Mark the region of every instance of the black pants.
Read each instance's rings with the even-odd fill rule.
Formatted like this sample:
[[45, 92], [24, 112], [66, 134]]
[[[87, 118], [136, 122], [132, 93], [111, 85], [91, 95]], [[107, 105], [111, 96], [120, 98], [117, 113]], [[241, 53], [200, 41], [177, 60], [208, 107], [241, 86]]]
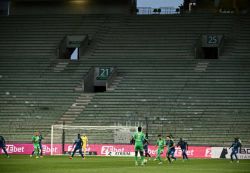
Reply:
[[151, 155], [147, 152], [149, 151], [145, 150], [145, 157], [151, 157]]
[[238, 160], [238, 159], [237, 155], [238, 151], [233, 149], [231, 154], [230, 157], [231, 157], [231, 161], [233, 161], [233, 156], [235, 156], [235, 159]]
[[186, 149], [182, 149], [182, 153], [183, 159], [188, 159], [188, 157], [186, 153]]
[[72, 157], [74, 157], [76, 151], [79, 150], [80, 155], [81, 153], [82, 158], [84, 158], [83, 151], [82, 153], [82, 148], [75, 147], [75, 148], [71, 156]]
[[0, 149], [1, 147], [4, 152], [6, 156], [9, 156], [6, 150], [6, 147], [4, 146], [0, 146]]

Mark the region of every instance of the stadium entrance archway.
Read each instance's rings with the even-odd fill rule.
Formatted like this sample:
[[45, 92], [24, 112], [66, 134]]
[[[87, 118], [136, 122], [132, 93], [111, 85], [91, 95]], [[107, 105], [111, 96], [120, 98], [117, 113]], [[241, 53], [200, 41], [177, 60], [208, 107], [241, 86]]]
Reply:
[[87, 48], [89, 42], [88, 35], [66, 35], [61, 41], [58, 47], [58, 57], [61, 59], [67, 59], [74, 60], [78, 60], [80, 56], [84, 54], [84, 53]]
[[114, 68], [112, 67], [97, 67], [95, 68], [94, 81], [94, 92], [105, 92], [107, 88], [106, 86], [107, 82], [109, 79], [110, 75], [111, 75]]
[[60, 58], [63, 59], [78, 60], [79, 58], [79, 48], [66, 48], [65, 52], [62, 57], [61, 55]]
[[224, 44], [224, 36], [220, 34], [203, 34], [205, 35], [201, 35], [199, 39], [197, 41], [195, 48], [195, 58], [202, 59], [218, 59], [220, 55], [222, 55]]
[[117, 78], [119, 78], [118, 73], [116, 67], [108, 67], [102, 66], [100, 67], [91, 67], [85, 76], [83, 80], [82, 87], [84, 92], [106, 92], [107, 90], [111, 90], [115, 83], [116, 85], [117, 83]]

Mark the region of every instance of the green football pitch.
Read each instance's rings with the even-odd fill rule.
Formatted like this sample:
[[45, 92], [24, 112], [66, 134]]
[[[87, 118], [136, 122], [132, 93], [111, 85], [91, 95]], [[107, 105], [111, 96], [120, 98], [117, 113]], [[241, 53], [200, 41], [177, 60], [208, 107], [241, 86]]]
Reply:
[[232, 163], [228, 160], [216, 159], [193, 159], [184, 162], [180, 159], [173, 163], [169, 165], [165, 160], [162, 165], [158, 165], [157, 161], [150, 160], [145, 166], [135, 166], [133, 158], [119, 157], [87, 157], [84, 161], [79, 157], [75, 157], [71, 161], [68, 157], [62, 156], [47, 156], [43, 158], [37, 159], [22, 155], [15, 155], [8, 159], [1, 155], [0, 158], [0, 173], [250, 173], [250, 160], [240, 160], [240, 163]]

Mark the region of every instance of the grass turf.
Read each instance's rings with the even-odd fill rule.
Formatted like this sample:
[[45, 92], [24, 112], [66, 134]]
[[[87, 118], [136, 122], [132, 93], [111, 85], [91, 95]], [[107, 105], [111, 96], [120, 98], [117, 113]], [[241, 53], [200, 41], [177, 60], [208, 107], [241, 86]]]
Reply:
[[150, 160], [144, 167], [140, 166], [135, 166], [133, 158], [117, 157], [87, 157], [84, 161], [79, 157], [75, 157], [71, 160], [64, 156], [47, 156], [43, 158], [38, 159], [32, 158], [26, 155], [15, 155], [8, 159], [1, 155], [0, 158], [0, 172], [3, 173], [84, 173], [150, 173], [154, 173], [158, 172], [161, 173], [165, 172], [170, 173], [250, 173], [250, 160], [240, 160], [240, 164], [234, 163], [230, 163], [230, 160], [214, 159], [193, 159], [184, 162], [180, 159], [172, 164], [168, 164], [165, 160], [162, 165], [158, 165], [157, 161]]

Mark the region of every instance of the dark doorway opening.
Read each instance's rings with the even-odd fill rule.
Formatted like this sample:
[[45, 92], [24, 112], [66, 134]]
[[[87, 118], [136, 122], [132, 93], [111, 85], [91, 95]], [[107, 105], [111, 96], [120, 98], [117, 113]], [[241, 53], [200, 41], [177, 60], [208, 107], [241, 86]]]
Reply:
[[105, 92], [106, 90], [106, 86], [94, 86], [94, 92]]
[[202, 55], [203, 53], [202, 57], [205, 59], [218, 59], [218, 48], [216, 47], [203, 47], [202, 50]]
[[79, 49], [77, 48], [66, 48], [65, 52], [63, 56], [63, 59], [78, 60], [79, 58]]

